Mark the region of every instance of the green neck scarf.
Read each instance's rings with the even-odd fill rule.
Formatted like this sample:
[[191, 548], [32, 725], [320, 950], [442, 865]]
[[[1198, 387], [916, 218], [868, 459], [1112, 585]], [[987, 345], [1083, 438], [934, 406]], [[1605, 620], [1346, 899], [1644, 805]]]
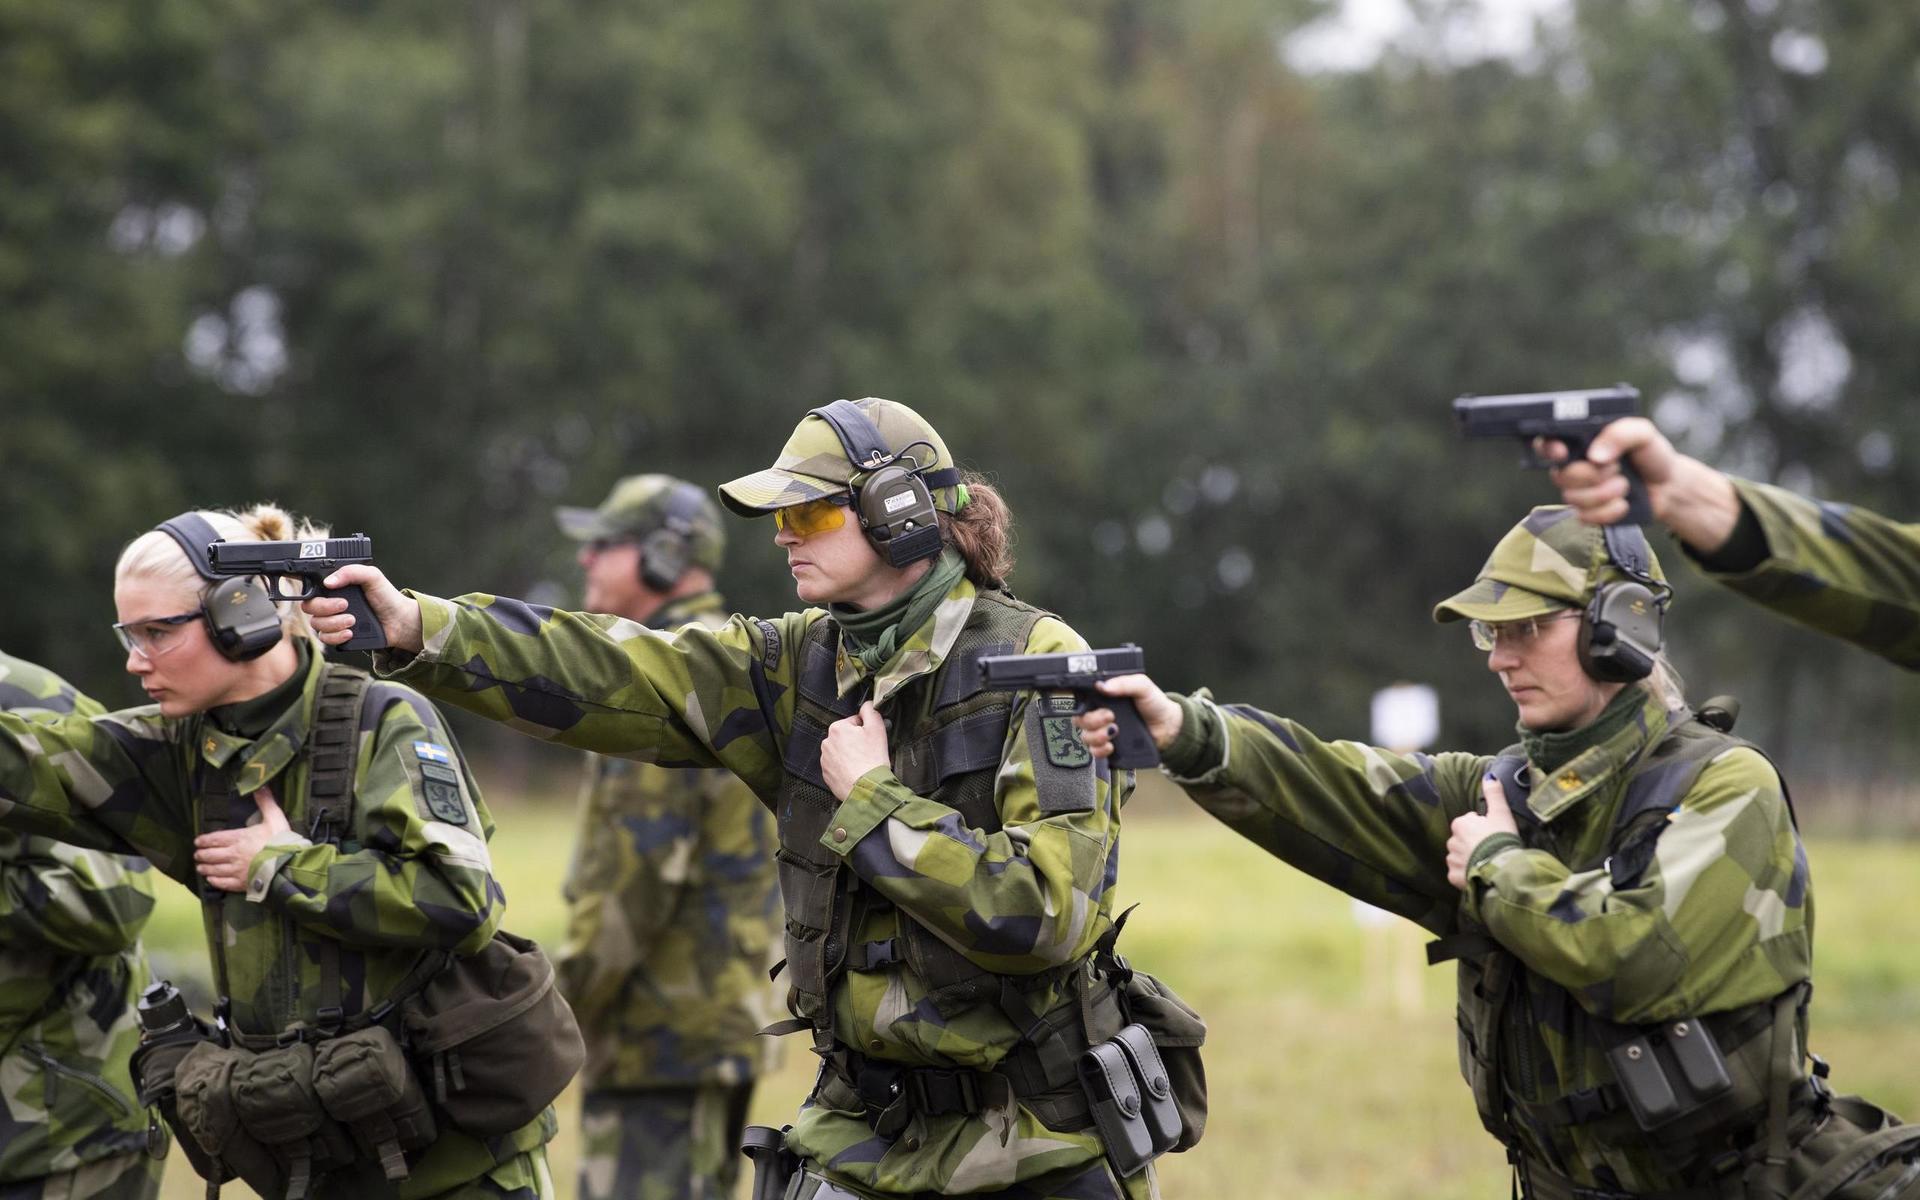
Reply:
[[870, 610], [857, 610], [841, 604], [829, 604], [829, 613], [841, 629], [845, 650], [869, 672], [876, 672], [896, 654], [900, 640], [918, 630], [929, 618], [954, 585], [965, 575], [965, 560], [949, 546], [915, 586], [884, 605]]
[[1643, 684], [1631, 684], [1622, 688], [1593, 722], [1577, 729], [1561, 731], [1536, 732], [1520, 726], [1519, 733], [1529, 761], [1544, 774], [1551, 774], [1590, 748], [1604, 744], [1636, 721], [1647, 704], [1648, 692]]
[[306, 638], [296, 636], [293, 640], [299, 655], [297, 669], [288, 678], [267, 692], [250, 699], [209, 709], [208, 715], [217, 727], [236, 737], [256, 739], [267, 731], [302, 693], [312, 652]]

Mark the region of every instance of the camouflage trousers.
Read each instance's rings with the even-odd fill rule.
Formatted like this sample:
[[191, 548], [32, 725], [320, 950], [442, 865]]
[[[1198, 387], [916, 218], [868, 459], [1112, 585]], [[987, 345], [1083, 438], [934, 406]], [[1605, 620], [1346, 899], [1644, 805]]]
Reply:
[[[989, 1193], [966, 1193], [963, 1200], [1161, 1200], [1153, 1165], [1124, 1181], [1117, 1178], [1103, 1160], [1088, 1167], [1072, 1169]], [[874, 1192], [829, 1179], [809, 1167], [802, 1172], [797, 1188], [790, 1189], [791, 1200], [942, 1200], [941, 1194], [929, 1192], [907, 1194]]]
[[[557, 1195], [547, 1161], [545, 1147], [541, 1146], [506, 1159], [480, 1175], [430, 1195], [422, 1200], [555, 1200]], [[328, 1175], [317, 1185], [313, 1200], [388, 1200], [396, 1194], [395, 1186], [384, 1179], [376, 1166], [361, 1172], [339, 1172]], [[226, 1184], [226, 1196], [251, 1194], [251, 1190], [237, 1180]]]
[[164, 1163], [156, 1160], [143, 1151], [133, 1151], [88, 1162], [73, 1170], [0, 1184], [0, 1200], [154, 1200], [158, 1196]]
[[623, 1091], [587, 1092], [582, 1102], [582, 1143], [579, 1200], [730, 1200], [743, 1158], [738, 1147], [753, 1088], [753, 1083]]
[[439, 1193], [430, 1200], [556, 1200], [557, 1195], [550, 1173], [545, 1147], [541, 1146], [515, 1156], [496, 1166], [490, 1171], [460, 1186]]

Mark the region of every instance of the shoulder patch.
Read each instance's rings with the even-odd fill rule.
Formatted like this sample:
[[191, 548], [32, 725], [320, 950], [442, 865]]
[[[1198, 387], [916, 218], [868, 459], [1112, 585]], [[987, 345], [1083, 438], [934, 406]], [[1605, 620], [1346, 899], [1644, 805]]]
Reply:
[[783, 649], [781, 636], [778, 627], [771, 621], [763, 618], [755, 617], [753, 621], [761, 633], [765, 647], [763, 661], [768, 671], [778, 671]]
[[450, 764], [452, 760], [451, 752], [445, 747], [436, 743], [424, 741], [414, 741], [411, 746], [417, 759], [424, 763]]
[[431, 816], [448, 824], [464, 827], [468, 822], [467, 807], [462, 797], [457, 774], [451, 767], [423, 760], [421, 767], [424, 800]]
[[1054, 766], [1064, 768], [1078, 768], [1091, 764], [1092, 756], [1085, 746], [1072, 716], [1050, 716], [1042, 718], [1047, 760]]

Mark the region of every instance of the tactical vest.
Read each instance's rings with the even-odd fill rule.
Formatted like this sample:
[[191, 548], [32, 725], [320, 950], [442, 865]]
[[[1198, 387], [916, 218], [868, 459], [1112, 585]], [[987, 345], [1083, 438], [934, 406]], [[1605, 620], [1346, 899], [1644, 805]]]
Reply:
[[[779, 875], [785, 906], [789, 1010], [814, 1028], [819, 1045], [831, 1031], [830, 993], [837, 977], [850, 966], [865, 970], [902, 960], [927, 984], [930, 1001], [946, 1016], [1001, 995], [1001, 978], [977, 966], [904, 911], [897, 913], [899, 935], [889, 943], [849, 946], [860, 917], [888, 902], [860, 882], [841, 857], [822, 843], [839, 803], [824, 784], [819, 753], [829, 725], [857, 712], [866, 692], [865, 685], [837, 696], [838, 628], [831, 619], [816, 620], [794, 651], [799, 656], [794, 716], [784, 755], [785, 774], [776, 803]], [[908, 790], [957, 810], [967, 826], [990, 833], [1002, 828], [993, 793], [1016, 694], [983, 689], [976, 663], [982, 655], [1019, 653], [1044, 612], [997, 591], [980, 591], [965, 624], [940, 669], [907, 683], [896, 696], [921, 703], [913, 727], [893, 727], [889, 736], [893, 768]], [[931, 689], [912, 697], [909, 689]]]
[[[1531, 972], [1484, 932], [1469, 932], [1432, 943], [1427, 956], [1434, 964], [1458, 957], [1459, 1060], [1483, 1124], [1504, 1145], [1525, 1176], [1529, 1166], [1516, 1127], [1526, 1126], [1540, 1145], [1555, 1145], [1550, 1128], [1584, 1124], [1596, 1140], [1640, 1147], [1676, 1176], [1697, 1173], [1726, 1151], [1728, 1133], [1761, 1127], [1754, 1148], [1764, 1149], [1770, 1136], [1784, 1141], [1787, 1102], [1808, 1090], [1803, 1067], [1809, 985], [1802, 982], [1771, 1000], [1692, 1020], [1709, 1031], [1723, 1055], [1732, 1086], [1712, 1102], [1645, 1132], [1617, 1080], [1571, 1091], [1549, 1077], [1535, 1025], [1547, 1011], [1562, 1015], [1575, 1062], [1631, 1044], [1647, 1037], [1678, 1043], [1689, 1021], [1651, 1027], [1621, 1025], [1589, 1015], [1563, 987]], [[1733, 719], [1710, 705], [1700, 716], [1680, 710], [1668, 735], [1633, 768], [1600, 860], [1567, 864], [1576, 872], [1606, 869], [1616, 890], [1634, 887], [1652, 860], [1660, 831], [1710, 762], [1734, 747], [1758, 748], [1727, 733]], [[1508, 796], [1523, 843], [1532, 846], [1540, 824], [1527, 807], [1524, 792]], [[1526, 758], [1517, 745], [1495, 759], [1494, 775], [1509, 776]]]

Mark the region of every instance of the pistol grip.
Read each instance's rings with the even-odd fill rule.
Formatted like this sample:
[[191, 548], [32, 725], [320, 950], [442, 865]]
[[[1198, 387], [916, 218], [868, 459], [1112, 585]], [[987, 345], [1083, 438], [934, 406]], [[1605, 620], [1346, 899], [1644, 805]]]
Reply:
[[388, 645], [382, 625], [372, 611], [361, 586], [354, 584], [338, 589], [316, 587], [320, 596], [345, 598], [348, 604], [347, 612], [355, 618], [351, 639], [336, 648], [348, 650], [374, 650], [384, 648]]
[[1153, 739], [1138, 711], [1136, 704], [1131, 697], [1104, 696], [1100, 699], [1114, 714], [1116, 733], [1113, 739], [1113, 752], [1109, 759], [1110, 766], [1117, 768], [1143, 768], [1158, 765], [1160, 758]]
[[1627, 502], [1628, 506], [1626, 514], [1614, 523], [1645, 526], [1653, 523], [1654, 519], [1647, 487], [1641, 475], [1631, 461], [1623, 457], [1620, 464], [1622, 472], [1628, 482]]

